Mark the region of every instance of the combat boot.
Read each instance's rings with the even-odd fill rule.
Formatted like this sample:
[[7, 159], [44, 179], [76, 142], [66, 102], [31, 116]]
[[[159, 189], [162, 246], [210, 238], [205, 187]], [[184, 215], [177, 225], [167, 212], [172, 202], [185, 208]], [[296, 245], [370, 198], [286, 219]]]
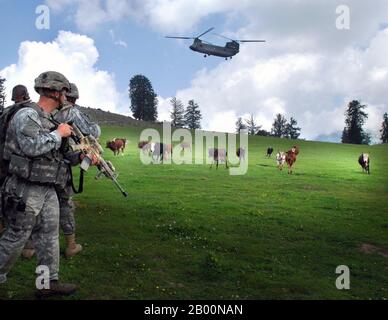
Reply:
[[75, 238], [75, 234], [71, 234], [73, 235], [66, 235], [65, 238], [67, 245], [67, 247], [65, 251], [65, 257], [68, 259], [74, 256], [83, 250], [81, 245], [76, 243]]
[[24, 248], [22, 252], [22, 256], [26, 259], [31, 260], [35, 253], [35, 249], [31, 248]]
[[37, 297], [42, 298], [51, 296], [56, 295], [70, 295], [74, 293], [77, 289], [76, 285], [68, 283], [61, 283], [57, 280], [51, 280], [50, 283], [50, 289], [43, 289], [37, 290], [36, 295]]

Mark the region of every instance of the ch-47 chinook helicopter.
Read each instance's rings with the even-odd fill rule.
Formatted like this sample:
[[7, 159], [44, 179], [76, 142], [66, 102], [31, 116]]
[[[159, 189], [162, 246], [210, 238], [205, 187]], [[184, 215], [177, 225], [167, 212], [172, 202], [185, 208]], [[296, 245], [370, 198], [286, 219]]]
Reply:
[[213, 56], [224, 57], [226, 61], [229, 57], [231, 60], [233, 56], [239, 53], [239, 43], [258, 42], [265, 42], [265, 40], [234, 40], [221, 35], [215, 34], [220, 37], [224, 38], [230, 41], [225, 44], [225, 46], [218, 46], [202, 40], [200, 38], [214, 29], [215, 28], [210, 28], [210, 29], [196, 37], [186, 37], [166, 36], [166, 38], [179, 39], [194, 39], [193, 43], [190, 47], [191, 50], [204, 54], [204, 57]]

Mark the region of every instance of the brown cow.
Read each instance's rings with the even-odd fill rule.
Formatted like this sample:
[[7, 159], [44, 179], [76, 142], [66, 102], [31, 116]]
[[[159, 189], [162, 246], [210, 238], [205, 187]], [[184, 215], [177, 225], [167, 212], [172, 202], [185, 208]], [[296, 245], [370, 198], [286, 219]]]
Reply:
[[150, 154], [151, 146], [150, 142], [148, 141], [139, 141], [138, 146], [138, 148], [142, 150], [144, 155]]
[[286, 152], [286, 159], [285, 159], [288, 165], [288, 173], [291, 174], [292, 174], [292, 167], [296, 161], [297, 157], [298, 153], [299, 155], [299, 150], [298, 146], [293, 146], [292, 149]]
[[110, 141], [107, 141], [106, 147], [113, 151], [113, 152], [115, 156], [120, 154], [120, 150], [121, 151], [123, 156], [127, 141], [127, 139], [116, 138]]
[[219, 162], [223, 162], [224, 161], [226, 166], [226, 170], [228, 168], [227, 157], [227, 152], [225, 149], [211, 148], [208, 151], [209, 157], [212, 157], [213, 160], [210, 169], [212, 169], [212, 165], [213, 165], [215, 161], [216, 165], [216, 169], [218, 169], [218, 166]]

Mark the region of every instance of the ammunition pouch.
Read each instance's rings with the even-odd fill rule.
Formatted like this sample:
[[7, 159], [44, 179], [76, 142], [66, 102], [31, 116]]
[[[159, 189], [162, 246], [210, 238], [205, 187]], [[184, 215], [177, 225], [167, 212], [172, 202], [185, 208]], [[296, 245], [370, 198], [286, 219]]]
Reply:
[[65, 187], [69, 178], [68, 174], [69, 172], [69, 164], [63, 161], [57, 162], [59, 161], [44, 159], [31, 159], [25, 158], [21, 156], [13, 154], [11, 157], [8, 172], [28, 181], [36, 184], [52, 186], [56, 186], [61, 188]]
[[23, 197], [17, 197], [14, 195], [4, 195], [4, 209], [7, 215], [6, 218], [7, 226], [11, 228], [17, 232], [23, 230], [32, 230], [35, 223], [36, 219], [33, 213], [26, 211], [26, 204]]

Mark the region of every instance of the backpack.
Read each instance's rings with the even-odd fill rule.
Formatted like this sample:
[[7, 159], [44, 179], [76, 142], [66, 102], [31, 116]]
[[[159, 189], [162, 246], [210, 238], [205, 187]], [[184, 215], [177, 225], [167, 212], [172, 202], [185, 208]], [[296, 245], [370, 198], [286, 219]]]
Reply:
[[15, 114], [20, 110], [27, 107], [32, 107], [28, 102], [30, 101], [23, 101], [25, 102], [18, 103], [5, 108], [3, 112], [0, 116], [0, 186], [2, 185], [6, 177], [7, 177], [9, 161], [4, 160], [4, 151], [6, 136], [9, 124]]

